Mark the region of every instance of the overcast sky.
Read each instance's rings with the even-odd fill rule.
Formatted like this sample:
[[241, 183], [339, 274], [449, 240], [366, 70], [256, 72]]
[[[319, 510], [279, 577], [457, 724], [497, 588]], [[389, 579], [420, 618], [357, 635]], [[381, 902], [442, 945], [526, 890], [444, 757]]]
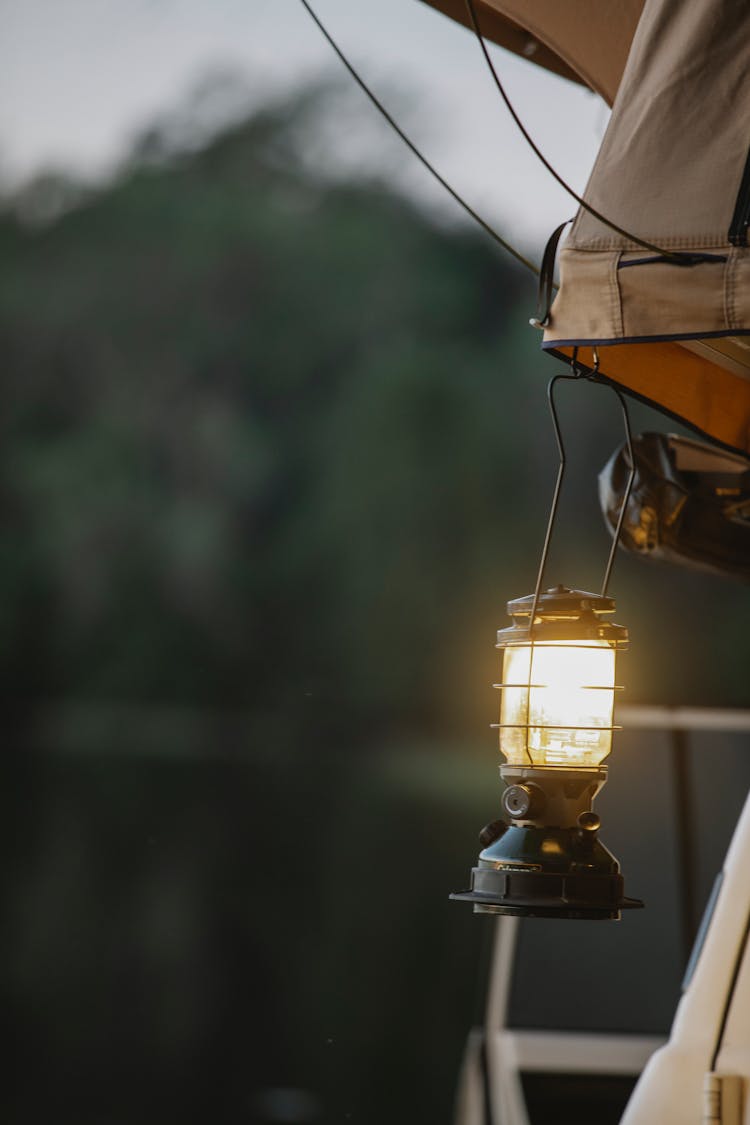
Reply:
[[[341, 73], [340, 65], [297, 0], [0, 0], [0, 170], [5, 185], [19, 183], [49, 165], [93, 178], [109, 173], [147, 124], [184, 101], [206, 73], [224, 68], [242, 73], [253, 100], [282, 93], [324, 73]], [[418, 0], [312, 0], [323, 21], [369, 82], [395, 104], [414, 138], [458, 190], [491, 221], [526, 247], [539, 247], [556, 224], [575, 212], [575, 206], [527, 149], [494, 90], [473, 36]], [[495, 58], [517, 109], [551, 162], [580, 190], [584, 185], [606, 125], [607, 111], [599, 97], [499, 49]], [[366, 129], [352, 130], [331, 122], [330, 139], [349, 166], [378, 167], [379, 126], [367, 119]], [[408, 152], [387, 165], [389, 176], [408, 191], [451, 213], [455, 205], [442, 198]]]

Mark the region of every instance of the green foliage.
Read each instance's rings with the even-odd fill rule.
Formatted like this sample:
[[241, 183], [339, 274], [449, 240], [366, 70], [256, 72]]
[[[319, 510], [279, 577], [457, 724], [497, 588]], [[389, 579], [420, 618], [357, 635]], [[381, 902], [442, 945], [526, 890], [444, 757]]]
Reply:
[[[554, 449], [542, 395], [547, 366], [525, 321], [532, 297], [530, 282], [472, 230], [442, 228], [380, 184], [331, 182], [307, 165], [301, 150], [331, 92], [263, 111], [195, 151], [175, 151], [172, 136], [190, 136], [186, 124], [149, 133], [116, 184], [79, 200], [66, 184], [69, 207], [56, 221], [28, 228], [8, 209], [0, 224], [0, 342], [5, 380], [1, 462], [7, 513], [0, 539], [0, 616], [8, 639], [28, 634], [30, 605], [41, 618], [21, 667], [15, 641], [3, 653], [14, 691], [274, 708], [339, 713], [344, 723], [456, 718], [477, 700], [467, 669], [485, 683], [490, 671], [492, 629], [503, 623], [503, 601], [531, 588], [553, 473]], [[600, 434], [608, 402], [578, 389], [569, 427], [576, 435], [570, 491], [587, 485], [620, 433]], [[607, 552], [598, 516], [592, 509], [574, 530], [581, 560]], [[636, 621], [647, 575], [639, 569]]]
[[502, 383], [496, 375], [515, 277], [471, 233], [440, 231], [383, 187], [323, 185], [283, 153], [284, 123], [264, 114], [190, 158], [133, 166], [120, 182], [48, 226], [25, 230], [8, 214], [0, 230], [4, 269], [0, 298], [0, 330], [5, 358], [4, 478], [19, 525], [6, 521], [6, 551], [20, 550], [24, 561], [3, 585], [2, 613], [21, 632], [25, 584], [41, 582], [51, 621], [38, 643], [47, 656], [47, 691], [91, 696], [203, 700], [235, 705], [299, 694], [309, 684], [327, 683], [327, 696], [400, 706], [426, 699], [429, 661], [421, 651], [455, 609], [460, 584], [475, 580], [487, 552], [475, 530], [498, 510], [491, 488], [512, 455], [496, 438], [494, 417], [502, 410]]

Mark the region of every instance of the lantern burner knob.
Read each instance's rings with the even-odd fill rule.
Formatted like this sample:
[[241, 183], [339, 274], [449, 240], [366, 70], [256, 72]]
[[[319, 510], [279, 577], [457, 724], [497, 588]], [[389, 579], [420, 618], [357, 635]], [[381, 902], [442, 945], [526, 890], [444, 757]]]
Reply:
[[507, 787], [502, 798], [502, 805], [505, 812], [513, 819], [533, 819], [542, 813], [546, 804], [546, 797], [542, 789], [532, 782], [521, 784], [512, 784]]

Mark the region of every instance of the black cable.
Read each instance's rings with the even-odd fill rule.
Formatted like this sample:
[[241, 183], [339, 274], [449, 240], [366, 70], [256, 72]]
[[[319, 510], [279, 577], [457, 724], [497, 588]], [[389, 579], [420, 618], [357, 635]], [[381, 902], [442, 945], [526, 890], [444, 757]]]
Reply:
[[464, 0], [471, 24], [494, 82], [515, 124], [532, 150], [547, 170], [561, 186], [582, 207], [603, 224], [634, 243], [659, 255], [671, 259], [677, 264], [691, 265], [696, 263], [693, 256], [665, 250], [646, 240], [636, 236], [605, 217], [572, 189], [546, 158], [529, 134], [511, 102], [505, 90], [490, 56], [485, 40], [479, 25], [473, 0]]
[[538, 277], [540, 269], [498, 234], [458, 193], [443, 177], [427, 159], [400, 127], [362, 78], [336, 43], [307, 0], [299, 0], [309, 15], [353, 79], [375, 107], [410, 150], [437, 181], [478, 225], [505, 250]]

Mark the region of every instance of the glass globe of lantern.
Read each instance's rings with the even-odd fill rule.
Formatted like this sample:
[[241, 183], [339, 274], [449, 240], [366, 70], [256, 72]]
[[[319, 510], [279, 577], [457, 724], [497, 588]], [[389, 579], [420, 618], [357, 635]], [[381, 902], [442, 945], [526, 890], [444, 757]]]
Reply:
[[[508, 603], [514, 625], [498, 632], [498, 647], [503, 653], [502, 697], [500, 721], [500, 747], [508, 765], [573, 770], [597, 770], [612, 749], [616, 653], [627, 645], [627, 629], [602, 619], [615, 611], [613, 599], [559, 586], [540, 594], [535, 608], [533, 595]], [[529, 621], [534, 609], [534, 622]]]

